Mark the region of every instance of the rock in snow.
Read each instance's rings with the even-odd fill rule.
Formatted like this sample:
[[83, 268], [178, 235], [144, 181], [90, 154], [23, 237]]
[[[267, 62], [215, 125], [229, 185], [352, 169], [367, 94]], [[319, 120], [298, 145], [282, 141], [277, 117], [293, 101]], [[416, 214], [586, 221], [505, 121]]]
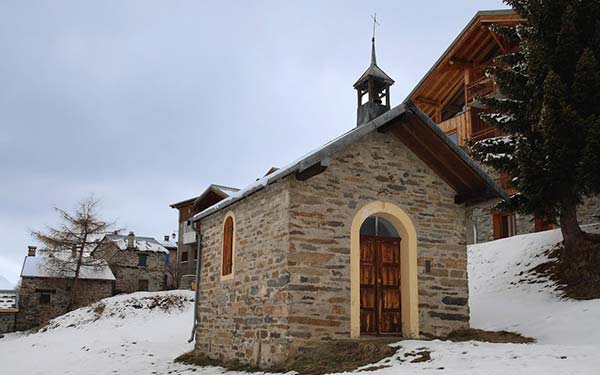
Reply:
[[[561, 240], [560, 231], [556, 230], [504, 239], [469, 247], [469, 270], [471, 325], [476, 328], [514, 331], [537, 339], [536, 344], [495, 344], [476, 342], [455, 343], [437, 340], [432, 341], [410, 340], [398, 342], [399, 351], [392, 357], [370, 366], [369, 372], [385, 375], [400, 374], [497, 374], [501, 375], [516, 374], [597, 374], [600, 365], [600, 300], [576, 301], [561, 299], [551, 282], [528, 283], [526, 271], [546, 260], [544, 252]], [[0, 374], [141, 374], [224, 374], [221, 368], [196, 368], [171, 362], [175, 357], [191, 349], [193, 345], [186, 342], [191, 329], [193, 292], [185, 291], [152, 293], [143, 292], [109, 298], [91, 306], [80, 309], [53, 320], [45, 330], [33, 334], [15, 333], [0, 339]], [[431, 361], [410, 364], [410, 359], [423, 348], [431, 352]]]

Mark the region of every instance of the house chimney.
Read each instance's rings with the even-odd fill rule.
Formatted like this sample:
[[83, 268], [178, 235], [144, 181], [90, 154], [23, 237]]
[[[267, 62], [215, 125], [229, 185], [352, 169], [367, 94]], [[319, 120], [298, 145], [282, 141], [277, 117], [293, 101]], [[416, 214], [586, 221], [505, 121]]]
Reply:
[[135, 236], [133, 231], [130, 231], [127, 237], [127, 247], [131, 249], [134, 248], [134, 242]]
[[169, 235], [165, 235], [164, 237], [164, 241], [167, 242], [169, 242], [170, 238], [170, 236]]
[[36, 253], [36, 251], [37, 247], [35, 246], [28, 246], [28, 256], [31, 257], [35, 257]]

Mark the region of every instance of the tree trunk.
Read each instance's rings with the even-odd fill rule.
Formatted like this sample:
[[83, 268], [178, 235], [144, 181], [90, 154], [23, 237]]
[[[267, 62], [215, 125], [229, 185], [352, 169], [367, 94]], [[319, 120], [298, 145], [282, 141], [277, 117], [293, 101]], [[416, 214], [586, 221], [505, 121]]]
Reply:
[[83, 254], [87, 241], [87, 233], [85, 233], [83, 238], [83, 243], [79, 252], [77, 259], [77, 261], [73, 285], [72, 283], [71, 297], [67, 307], [67, 311], [71, 311], [75, 302], [77, 294], [78, 283], [79, 279], [81, 266], [83, 261]]
[[562, 203], [559, 218], [561, 230], [563, 237], [564, 245], [568, 248], [572, 247], [584, 239], [584, 235], [581, 229], [577, 220], [577, 208], [575, 204], [569, 203]]

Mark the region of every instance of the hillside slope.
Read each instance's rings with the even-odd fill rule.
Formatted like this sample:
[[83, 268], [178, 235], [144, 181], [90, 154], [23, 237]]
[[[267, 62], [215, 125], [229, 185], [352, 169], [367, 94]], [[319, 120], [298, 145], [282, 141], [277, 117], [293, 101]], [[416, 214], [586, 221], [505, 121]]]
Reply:
[[[547, 260], [544, 252], [562, 239], [558, 230], [519, 236], [469, 247], [469, 262], [471, 325], [476, 328], [515, 331], [538, 339], [536, 344], [494, 344], [488, 343], [408, 340], [397, 343], [398, 351], [394, 356], [367, 367], [371, 369], [360, 373], [376, 373], [380, 375], [411, 374], [487, 375], [525, 374], [529, 375], [566, 374], [598, 374], [600, 361], [600, 300], [574, 301], [561, 299], [551, 282], [532, 278], [526, 271]], [[44, 331], [33, 334], [10, 334], [0, 340], [0, 375], [35, 374], [54, 375], [65, 374], [181, 374], [224, 374], [222, 368], [201, 368], [173, 363], [174, 358], [192, 348], [192, 344], [187, 344], [192, 320], [193, 293], [186, 291], [139, 293], [108, 298], [95, 305], [77, 310], [53, 320]], [[423, 352], [430, 352], [431, 360], [418, 362]]]

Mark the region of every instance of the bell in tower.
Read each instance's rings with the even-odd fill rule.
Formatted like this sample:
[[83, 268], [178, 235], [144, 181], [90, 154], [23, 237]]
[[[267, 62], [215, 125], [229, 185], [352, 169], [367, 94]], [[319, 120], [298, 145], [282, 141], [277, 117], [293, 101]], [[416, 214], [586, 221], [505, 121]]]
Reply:
[[390, 86], [394, 84], [394, 80], [387, 75], [382, 69], [377, 66], [375, 51], [375, 39], [373, 35], [372, 42], [371, 64], [365, 72], [364, 72], [354, 85], [354, 87], [357, 91], [358, 100], [357, 119], [357, 126], [367, 123], [390, 109], [390, 95], [389, 90]]

